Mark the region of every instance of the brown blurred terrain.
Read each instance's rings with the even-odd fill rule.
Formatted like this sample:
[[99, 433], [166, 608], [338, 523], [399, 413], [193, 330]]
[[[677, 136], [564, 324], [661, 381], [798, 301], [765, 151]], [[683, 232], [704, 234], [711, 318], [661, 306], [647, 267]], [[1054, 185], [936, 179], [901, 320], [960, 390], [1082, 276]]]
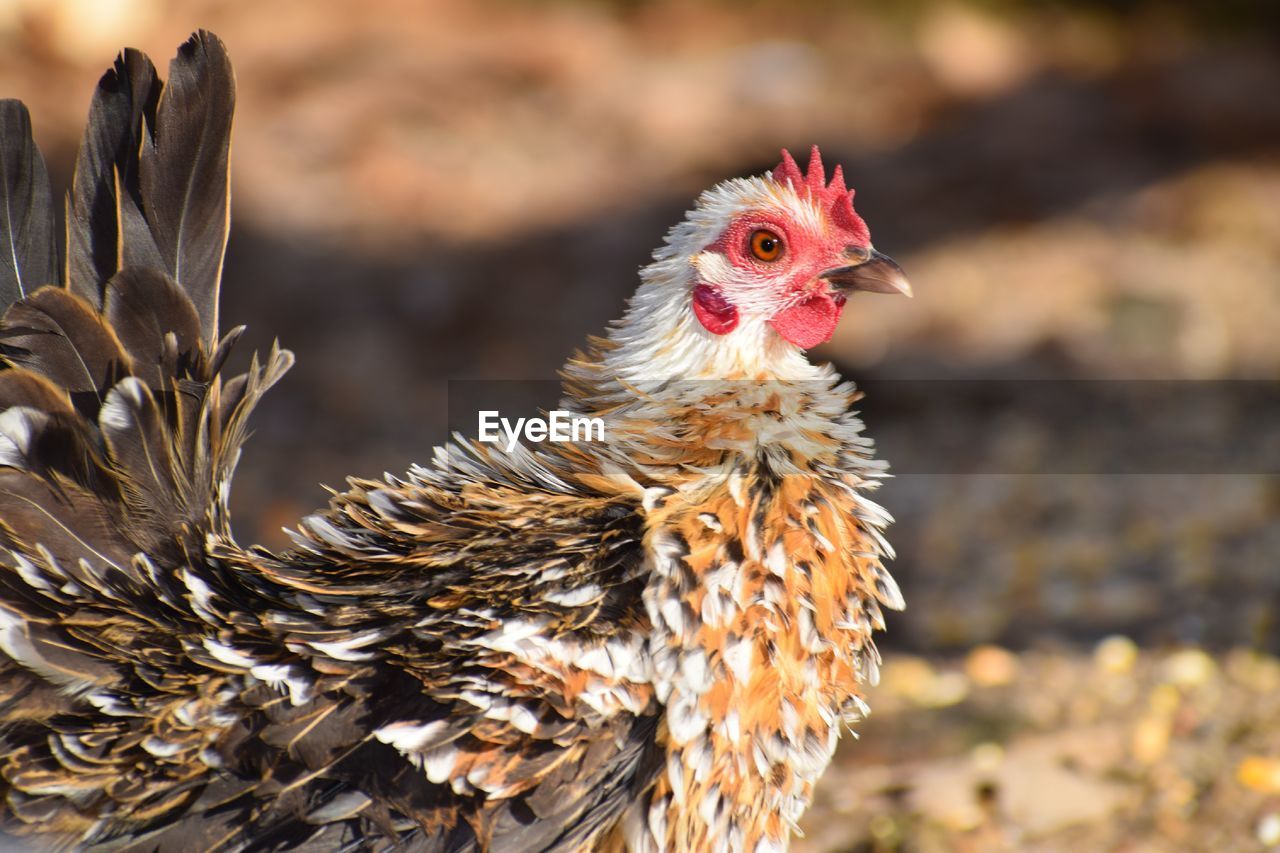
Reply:
[[[620, 313], [638, 267], [699, 191], [719, 179], [771, 167], [780, 148], [821, 144], [828, 163], [843, 162], [877, 244], [911, 272], [916, 300], [858, 299], [823, 353], [854, 378], [1162, 379], [1280, 379], [1280, 15], [1272, 3], [802, 3], [554, 2], [0, 0], [0, 94], [25, 99], [55, 179], [65, 186], [93, 83], [124, 43], [164, 61], [193, 28], [210, 28], [228, 42], [240, 83], [233, 165], [235, 216], [224, 289], [225, 323], [248, 323], [250, 347], [279, 338], [299, 364], [266, 402], [236, 483], [239, 536], [279, 544], [278, 530], [326, 499], [316, 484], [403, 469], [443, 438], [448, 378], [548, 379], [573, 347]], [[883, 683], [869, 695], [875, 714], [843, 747], [808, 820], [804, 850], [1244, 850], [1280, 844], [1280, 477], [1244, 465], [1222, 475], [909, 475], [887, 484], [880, 499], [897, 516], [895, 569], [910, 608], [889, 623]], [[1069, 415], [1062, 430], [1125, 428], [1105, 411]], [[998, 441], [1033, 464], [1045, 447], [1013, 431]], [[1220, 417], [1210, 440], [1231, 445], [1237, 424]], [[868, 426], [910, 448], [890, 416]]]

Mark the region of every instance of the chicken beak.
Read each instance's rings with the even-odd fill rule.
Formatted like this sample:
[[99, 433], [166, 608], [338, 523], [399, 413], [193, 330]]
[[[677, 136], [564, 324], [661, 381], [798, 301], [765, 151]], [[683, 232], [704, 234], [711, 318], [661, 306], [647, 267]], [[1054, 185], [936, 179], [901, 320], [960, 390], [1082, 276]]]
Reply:
[[818, 277], [830, 283], [837, 291], [845, 294], [855, 291], [901, 294], [911, 298], [913, 294], [911, 286], [904, 272], [896, 262], [887, 256], [867, 247], [849, 247], [844, 254], [851, 263], [824, 271]]

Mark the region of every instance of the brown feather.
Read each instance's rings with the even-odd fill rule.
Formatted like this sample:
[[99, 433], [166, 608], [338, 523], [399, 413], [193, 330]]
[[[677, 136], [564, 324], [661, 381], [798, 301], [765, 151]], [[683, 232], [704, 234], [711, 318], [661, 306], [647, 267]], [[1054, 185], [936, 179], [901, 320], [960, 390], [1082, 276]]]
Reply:
[[161, 254], [162, 270], [187, 291], [200, 319], [204, 339], [212, 343], [218, 335], [218, 292], [229, 225], [229, 145], [235, 94], [232, 70], [222, 42], [211, 34], [200, 30], [183, 45], [170, 65], [170, 76], [157, 105], [153, 137], [143, 140], [140, 181], [148, 225]]
[[43, 158], [32, 140], [30, 118], [26, 108], [19, 100], [0, 100], [0, 310], [43, 285], [57, 282], [57, 251], [51, 187]]
[[91, 396], [94, 401], [101, 399], [102, 391], [131, 369], [132, 365], [119, 340], [93, 306], [71, 292], [47, 285], [13, 306], [5, 313], [2, 326], [5, 344], [20, 350], [8, 358], [11, 362], [43, 376], [68, 392]]
[[[166, 365], [178, 357], [196, 352], [201, 342], [200, 319], [187, 293], [177, 284], [160, 271], [144, 268], [127, 268], [116, 274], [106, 285], [104, 316], [133, 360], [135, 374], [154, 389], [166, 390], [162, 375], [173, 375], [176, 364]], [[173, 353], [169, 353], [166, 338], [169, 334], [174, 337]]]
[[[136, 227], [141, 220], [137, 154], [147, 127], [153, 127], [161, 87], [150, 59], [136, 50], [126, 48], [100, 80], [90, 106], [89, 117], [79, 151], [67, 215], [68, 236], [66, 286], [94, 306], [102, 305], [102, 287], [122, 267], [121, 246], [125, 244], [139, 265], [153, 265], [159, 256], [145, 228]], [[126, 232], [122, 222], [131, 223]]]

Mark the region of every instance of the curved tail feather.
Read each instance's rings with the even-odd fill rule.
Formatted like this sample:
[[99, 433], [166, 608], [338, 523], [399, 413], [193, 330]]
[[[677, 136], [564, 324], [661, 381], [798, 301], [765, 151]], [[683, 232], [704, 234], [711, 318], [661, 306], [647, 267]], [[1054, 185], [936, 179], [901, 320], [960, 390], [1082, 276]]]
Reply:
[[68, 212], [67, 288], [98, 308], [102, 306], [107, 281], [125, 266], [160, 270], [184, 288], [199, 317], [203, 340], [212, 344], [218, 335], [218, 290], [229, 224], [229, 145], [235, 94], [233, 70], [222, 42], [211, 34], [200, 30], [185, 43], [171, 63], [169, 83], [162, 85], [149, 58], [135, 50], [125, 50], [98, 83], [80, 150]]
[[27, 109], [20, 101], [0, 99], [0, 309], [44, 285], [58, 281], [55, 231], [51, 187], [44, 162], [32, 139], [30, 119]]
[[[235, 87], [231, 65], [221, 40], [201, 30], [180, 47], [165, 85], [149, 59], [137, 50], [124, 50], [94, 92], [68, 204], [66, 279], [56, 287], [52, 210], [44, 164], [32, 141], [26, 110], [19, 102], [0, 103], [0, 130], [5, 131], [0, 167], [7, 204], [0, 216], [10, 250], [0, 287], [6, 310], [0, 323], [0, 354], [10, 369], [0, 374], [0, 463], [12, 469], [0, 478], [42, 477], [67, 497], [82, 489], [109, 510], [116, 534], [155, 558], [182, 540], [182, 550], [202, 550], [204, 533], [225, 528], [225, 494], [244, 431], [243, 422], [259, 395], [288, 368], [292, 356], [279, 350], [224, 386], [219, 370], [240, 330], [218, 340], [218, 293], [229, 220], [229, 152]], [[0, 543], [22, 547], [25, 530], [0, 531]], [[0, 514], [9, 510], [9, 494], [0, 490]]]

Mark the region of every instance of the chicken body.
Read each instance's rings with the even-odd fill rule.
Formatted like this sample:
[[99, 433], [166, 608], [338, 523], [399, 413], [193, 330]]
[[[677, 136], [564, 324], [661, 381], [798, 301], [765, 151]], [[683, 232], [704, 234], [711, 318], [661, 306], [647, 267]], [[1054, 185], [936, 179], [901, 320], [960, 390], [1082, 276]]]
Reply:
[[883, 565], [885, 514], [864, 495], [885, 474], [850, 407], [858, 394], [828, 366], [812, 366], [803, 350], [829, 336], [851, 290], [907, 290], [897, 266], [875, 252], [839, 175], [828, 185], [815, 151], [806, 175], [788, 157], [768, 176], [728, 182], [708, 192], [657, 253], [623, 319], [566, 366], [562, 408], [604, 421], [603, 440], [502, 448], [460, 440], [398, 479], [356, 480], [297, 528], [294, 548], [281, 554], [237, 545], [226, 521], [230, 479], [252, 405], [291, 364], [279, 350], [238, 377], [220, 370], [236, 333], [218, 338], [217, 290], [226, 231], [226, 156], [232, 100], [230, 66], [217, 39], [201, 32], [182, 48], [163, 91], [144, 56], [126, 52], [98, 89], [78, 167], [65, 280], [55, 284], [43, 173], [20, 107], [4, 107], [6, 188], [25, 214], [8, 222], [14, 252], [0, 341], [8, 368], [0, 373], [0, 781], [5, 829], [87, 849], [784, 850], [845, 725], [866, 712], [859, 685], [876, 681], [881, 606], [902, 607], [901, 595]]

